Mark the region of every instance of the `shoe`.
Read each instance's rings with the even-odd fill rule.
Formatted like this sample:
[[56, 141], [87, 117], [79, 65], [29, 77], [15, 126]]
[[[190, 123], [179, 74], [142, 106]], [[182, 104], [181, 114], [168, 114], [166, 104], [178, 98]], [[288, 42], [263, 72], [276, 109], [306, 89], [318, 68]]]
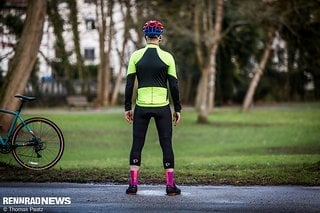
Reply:
[[137, 191], [137, 186], [132, 186], [130, 184], [126, 191], [126, 194], [131, 195], [136, 195]]
[[166, 191], [167, 195], [172, 196], [179, 195], [181, 194], [181, 190], [175, 185], [172, 187], [167, 185], [166, 187]]

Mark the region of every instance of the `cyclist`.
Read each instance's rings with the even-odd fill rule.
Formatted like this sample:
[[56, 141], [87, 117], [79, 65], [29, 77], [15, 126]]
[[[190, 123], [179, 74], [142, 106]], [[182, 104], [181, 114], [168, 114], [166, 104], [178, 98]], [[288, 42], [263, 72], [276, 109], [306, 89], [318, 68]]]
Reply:
[[[145, 137], [150, 119], [154, 117], [161, 147], [163, 154], [163, 164], [165, 171], [167, 184], [166, 189], [167, 195], [177, 195], [181, 193], [181, 189], [177, 188], [174, 182], [174, 153], [172, 147], [172, 117], [169, 103], [168, 84], [170, 91], [174, 106], [173, 120], [175, 125], [179, 124], [181, 107], [179, 95], [178, 82], [176, 73], [175, 62], [173, 56], [159, 47], [164, 29], [162, 24], [159, 21], [153, 20], [146, 22], [143, 28], [144, 35], [147, 43], [145, 47], [134, 52], [130, 58], [127, 73], [125, 96], [125, 118], [130, 124], [133, 120], [133, 141], [130, 154], [130, 177], [129, 186], [125, 193], [130, 194], [137, 194], [137, 189], [139, 172], [141, 161], [141, 154], [145, 141]], [[138, 83], [136, 104], [133, 114], [132, 110], [132, 95], [136, 76]]]

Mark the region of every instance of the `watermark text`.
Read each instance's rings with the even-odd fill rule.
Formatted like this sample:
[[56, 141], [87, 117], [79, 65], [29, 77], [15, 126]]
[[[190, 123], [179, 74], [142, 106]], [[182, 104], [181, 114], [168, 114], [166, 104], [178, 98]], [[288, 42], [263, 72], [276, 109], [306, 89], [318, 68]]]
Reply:
[[71, 198], [69, 197], [3, 197], [2, 200], [2, 204], [5, 205], [70, 205], [71, 203]]

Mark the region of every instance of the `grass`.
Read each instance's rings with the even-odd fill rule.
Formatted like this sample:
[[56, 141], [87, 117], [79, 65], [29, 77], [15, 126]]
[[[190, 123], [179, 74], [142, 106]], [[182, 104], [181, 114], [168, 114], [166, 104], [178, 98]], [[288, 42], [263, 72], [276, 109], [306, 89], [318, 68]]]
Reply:
[[[175, 152], [176, 180], [179, 184], [207, 184], [262, 185], [296, 184], [301, 185], [320, 185], [320, 104], [307, 105], [273, 108], [257, 108], [245, 113], [240, 113], [238, 109], [232, 108], [218, 108], [209, 116], [210, 124], [200, 125], [195, 123], [197, 115], [192, 109], [183, 111], [181, 125], [174, 127], [173, 144]], [[131, 145], [131, 132], [132, 126], [126, 123], [120, 110], [113, 112], [93, 112], [73, 111], [69, 113], [38, 113], [55, 121], [63, 130], [66, 143], [65, 152], [61, 160], [53, 169], [42, 172], [28, 171], [15, 166], [15, 162], [11, 155], [1, 155], [1, 162], [5, 163], [0, 168], [1, 175], [0, 181], [59, 181], [82, 182], [105, 182], [126, 183], [128, 175], [128, 158]], [[145, 147], [143, 148], [140, 183], [164, 183], [164, 174], [162, 166], [162, 153], [158, 141], [155, 125], [151, 122], [148, 130]], [[30, 112], [27, 116], [34, 116]]]

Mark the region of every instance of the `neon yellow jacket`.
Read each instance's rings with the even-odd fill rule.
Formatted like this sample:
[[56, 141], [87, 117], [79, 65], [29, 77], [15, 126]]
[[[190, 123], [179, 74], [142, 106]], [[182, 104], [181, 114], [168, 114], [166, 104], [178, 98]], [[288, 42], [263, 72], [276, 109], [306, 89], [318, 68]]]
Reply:
[[165, 106], [169, 104], [168, 84], [169, 86], [174, 106], [176, 112], [180, 112], [181, 108], [179, 97], [179, 91], [176, 70], [174, 58], [171, 54], [161, 49], [158, 45], [148, 44], [144, 48], [134, 51], [130, 58], [127, 73], [127, 77], [125, 95], [125, 110], [131, 110], [131, 103], [135, 78], [137, 77], [138, 83], [138, 87], [136, 105], [144, 107], [156, 107]]

